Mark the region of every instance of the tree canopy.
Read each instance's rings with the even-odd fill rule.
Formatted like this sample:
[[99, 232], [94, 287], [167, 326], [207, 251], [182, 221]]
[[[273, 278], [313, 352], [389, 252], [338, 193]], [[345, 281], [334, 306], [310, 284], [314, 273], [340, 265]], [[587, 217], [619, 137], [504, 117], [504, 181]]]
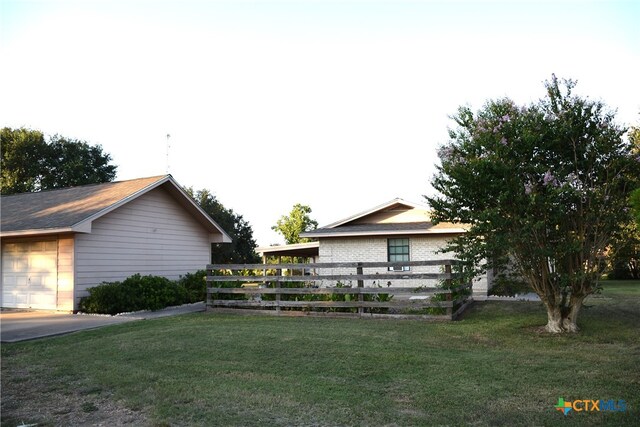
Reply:
[[10, 194], [36, 191], [112, 181], [115, 177], [117, 166], [111, 164], [111, 156], [103, 151], [101, 145], [91, 145], [84, 141], [70, 139], [57, 135], [46, 140], [42, 132], [23, 128], [15, 129], [4, 127], [0, 133], [0, 139], [2, 147], [0, 182], [0, 191], [4, 194]]
[[242, 215], [237, 214], [231, 209], [225, 208], [210, 191], [206, 189], [195, 191], [191, 187], [185, 190], [212, 219], [226, 231], [232, 239], [232, 243], [212, 243], [212, 257], [211, 262], [216, 264], [235, 263], [252, 263], [259, 262], [259, 258], [255, 252], [256, 246], [251, 225], [245, 220]]
[[623, 138], [625, 130], [614, 122], [615, 116], [603, 103], [573, 95], [575, 81], [559, 80], [554, 76], [545, 85], [547, 92], [545, 97], [529, 105], [519, 106], [509, 99], [491, 100], [475, 114], [467, 107], [461, 107], [453, 118], [457, 127], [449, 130], [450, 140], [439, 149], [440, 165], [432, 183], [439, 195], [426, 198], [433, 209], [433, 221], [448, 221], [470, 224], [469, 232], [453, 240], [447, 249], [455, 251], [460, 259], [483, 270], [489, 267], [499, 268], [524, 280], [539, 295], [547, 310], [548, 318], [546, 329], [555, 333], [578, 330], [576, 321], [584, 298], [595, 291], [602, 268], [600, 258], [616, 233], [629, 219], [629, 195], [638, 184], [640, 176], [640, 159], [633, 152], [631, 143]]
[[[629, 141], [635, 154], [640, 157], [640, 125], [637, 125], [630, 128], [628, 134]], [[640, 188], [636, 188], [633, 192], [631, 196], [631, 203], [633, 215], [634, 221], [635, 219], [636, 226], [640, 228]]]
[[289, 215], [283, 215], [271, 229], [283, 235], [286, 244], [306, 243], [310, 240], [306, 238], [300, 238], [300, 234], [304, 232], [316, 229], [318, 225], [317, 221], [311, 219], [309, 215], [312, 211], [309, 206], [298, 203], [293, 206], [293, 207]]

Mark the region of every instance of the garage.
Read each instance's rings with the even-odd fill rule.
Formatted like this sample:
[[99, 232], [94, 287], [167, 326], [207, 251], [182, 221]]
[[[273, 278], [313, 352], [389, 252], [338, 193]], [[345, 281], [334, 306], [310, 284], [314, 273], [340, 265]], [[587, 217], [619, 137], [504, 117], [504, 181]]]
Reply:
[[35, 240], [33, 241], [7, 242], [2, 244], [2, 306], [12, 308], [51, 309], [57, 309], [58, 260], [58, 240]]
[[1, 246], [0, 303], [1, 307], [72, 311], [77, 310], [81, 298], [87, 295], [89, 289], [103, 282], [121, 281], [134, 274], [162, 276], [174, 280], [185, 274], [199, 270], [211, 261], [212, 243], [230, 243], [232, 238], [201, 209], [170, 175], [88, 185], [29, 193], [2, 195], [0, 199], [0, 232]]

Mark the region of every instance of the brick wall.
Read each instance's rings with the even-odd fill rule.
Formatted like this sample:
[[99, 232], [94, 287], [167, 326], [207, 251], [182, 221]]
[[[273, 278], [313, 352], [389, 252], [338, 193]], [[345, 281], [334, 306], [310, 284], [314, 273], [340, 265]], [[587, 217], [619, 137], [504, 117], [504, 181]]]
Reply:
[[[319, 262], [323, 263], [336, 262], [387, 262], [387, 237], [373, 237], [359, 238], [353, 237], [351, 238], [330, 238], [320, 239], [319, 254]], [[409, 238], [410, 249], [409, 253], [411, 261], [435, 260], [440, 259], [451, 259], [455, 257], [452, 253], [437, 253], [446, 243], [446, 238], [441, 236], [415, 236]], [[437, 285], [438, 280], [397, 280], [365, 281], [364, 286], [373, 286], [380, 285], [384, 287], [388, 286], [401, 287], [411, 287], [424, 286], [433, 287]], [[487, 287], [486, 276], [474, 280], [474, 293], [482, 293], [486, 295]], [[355, 269], [341, 268], [323, 269], [318, 274], [356, 274]], [[412, 272], [438, 273], [443, 271], [443, 266], [424, 266], [420, 267], [412, 267]], [[363, 270], [363, 274], [392, 273], [385, 268], [371, 268]], [[335, 282], [323, 283], [320, 286], [334, 286]], [[349, 285], [357, 286], [357, 281], [353, 280]], [[396, 274], [402, 275], [402, 271]]]

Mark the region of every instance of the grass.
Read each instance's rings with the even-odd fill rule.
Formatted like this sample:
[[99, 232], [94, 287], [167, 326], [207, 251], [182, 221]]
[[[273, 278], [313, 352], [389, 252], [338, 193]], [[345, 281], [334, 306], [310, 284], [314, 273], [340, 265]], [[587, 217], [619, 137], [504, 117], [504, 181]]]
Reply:
[[[640, 410], [640, 282], [605, 282], [602, 295], [589, 298], [578, 322], [583, 331], [576, 335], [552, 336], [539, 331], [547, 318], [540, 303], [514, 302], [475, 303], [457, 323], [427, 323], [419, 321], [257, 317], [200, 314], [128, 323], [61, 337], [2, 346], [2, 426], [36, 423], [40, 425], [85, 424], [107, 419], [110, 424], [177, 425], [306, 425], [311, 426], [334, 425], [568, 425], [638, 425]], [[560, 396], [567, 401], [582, 399], [626, 400], [626, 412], [572, 412], [566, 417], [553, 408]]]

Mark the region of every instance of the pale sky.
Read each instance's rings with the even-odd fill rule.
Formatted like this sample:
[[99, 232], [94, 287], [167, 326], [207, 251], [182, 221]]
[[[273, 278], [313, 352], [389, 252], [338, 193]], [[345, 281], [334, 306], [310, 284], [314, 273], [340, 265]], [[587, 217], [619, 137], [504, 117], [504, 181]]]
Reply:
[[259, 246], [284, 242], [270, 227], [297, 202], [312, 206], [313, 216], [322, 226], [400, 196], [416, 203], [432, 192], [429, 182], [435, 171], [436, 148], [446, 141], [450, 117], [463, 104], [478, 110], [487, 100], [508, 96], [522, 104], [544, 96], [543, 82], [553, 74], [578, 80], [577, 93], [601, 100], [618, 112], [618, 122], [627, 125], [640, 123], [640, 1], [282, 1], [113, 0], [109, 1], [0, 0], [0, 126], [26, 127], [102, 145], [118, 167], [118, 180], [165, 174], [167, 170], [167, 137], [170, 133], [169, 171], [181, 185], [212, 191], [220, 201], [250, 222]]

